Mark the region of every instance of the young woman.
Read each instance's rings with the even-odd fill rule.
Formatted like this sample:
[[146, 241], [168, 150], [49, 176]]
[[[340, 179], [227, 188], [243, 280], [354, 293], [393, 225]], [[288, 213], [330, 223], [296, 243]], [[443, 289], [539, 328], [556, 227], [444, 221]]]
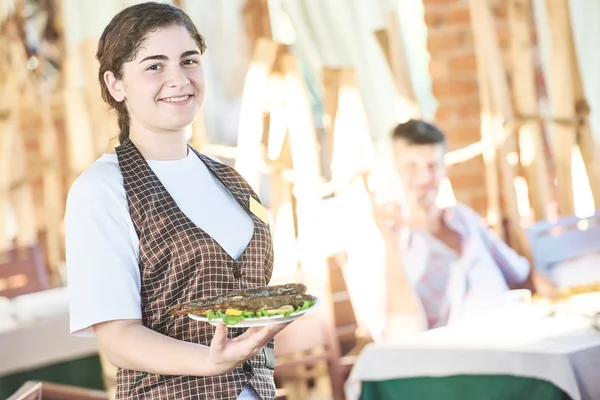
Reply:
[[175, 6], [157, 3], [143, 3], [125, 9], [113, 18], [99, 40], [97, 55], [100, 64], [99, 79], [103, 98], [118, 114], [120, 144], [115, 153], [103, 155], [75, 181], [69, 193], [65, 218], [68, 283], [71, 299], [71, 332], [76, 335], [95, 335], [101, 350], [119, 370], [117, 378], [117, 399], [272, 399], [275, 395], [273, 376], [273, 338], [286, 324], [244, 330], [211, 325], [166, 313], [169, 306], [248, 287], [267, 285], [271, 277], [273, 258], [270, 234], [266, 223], [255, 210], [262, 207], [256, 194], [235, 170], [190, 148], [186, 143], [186, 129], [194, 120], [205, 99], [205, 82], [201, 59], [206, 43], [188, 16]]

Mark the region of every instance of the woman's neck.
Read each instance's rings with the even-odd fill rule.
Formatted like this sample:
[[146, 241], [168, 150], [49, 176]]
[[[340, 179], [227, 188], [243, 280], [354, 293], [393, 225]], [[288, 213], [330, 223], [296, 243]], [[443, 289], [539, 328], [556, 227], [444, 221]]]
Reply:
[[159, 133], [144, 129], [130, 129], [130, 139], [138, 149], [145, 159], [150, 160], [163, 161], [178, 160], [186, 157], [188, 151], [185, 131], [179, 132], [173, 132]]

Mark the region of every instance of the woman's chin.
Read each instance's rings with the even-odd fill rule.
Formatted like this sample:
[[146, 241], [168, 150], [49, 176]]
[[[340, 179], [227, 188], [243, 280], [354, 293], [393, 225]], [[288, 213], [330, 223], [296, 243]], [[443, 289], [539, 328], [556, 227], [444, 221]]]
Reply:
[[[187, 129], [194, 121], [197, 117], [196, 113], [192, 115], [177, 115], [175, 116], [171, 115], [165, 122], [164, 119], [160, 125], [164, 130], [169, 131], [179, 131]], [[168, 121], [167, 125], [164, 123]]]

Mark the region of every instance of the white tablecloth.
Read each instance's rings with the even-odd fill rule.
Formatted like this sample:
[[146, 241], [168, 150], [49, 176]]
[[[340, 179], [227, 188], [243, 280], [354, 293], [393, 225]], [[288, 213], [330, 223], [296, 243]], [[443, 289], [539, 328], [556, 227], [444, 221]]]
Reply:
[[64, 314], [23, 322], [16, 328], [0, 333], [0, 377], [10, 374], [91, 355], [98, 353], [95, 339], [71, 337], [69, 333], [69, 319], [68, 314]]
[[448, 376], [464, 374], [471, 375], [512, 375], [535, 378], [552, 382], [575, 400], [600, 399], [600, 332], [593, 329], [586, 318], [565, 317], [521, 319], [503, 325], [481, 324], [476, 328], [472, 326], [436, 329], [419, 335], [402, 344], [372, 344], [366, 347], [359, 356], [346, 385], [347, 396], [351, 400], [360, 398], [361, 381], [377, 381], [402, 378]]

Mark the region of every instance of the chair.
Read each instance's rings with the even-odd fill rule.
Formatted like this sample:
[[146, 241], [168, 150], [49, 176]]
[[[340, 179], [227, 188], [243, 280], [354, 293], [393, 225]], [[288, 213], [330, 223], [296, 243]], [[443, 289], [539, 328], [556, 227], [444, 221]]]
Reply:
[[[546, 274], [560, 286], [589, 283], [584, 280], [600, 280], [600, 210], [593, 215], [584, 219], [573, 216], [563, 218], [553, 223], [546, 221], [538, 222], [527, 229], [527, 235], [530, 243], [532, 256], [534, 263], [539, 270]], [[586, 278], [577, 276], [585, 273]], [[595, 269], [598, 273], [593, 273]]]
[[[275, 342], [275, 379], [282, 387], [277, 395], [285, 395], [285, 400], [332, 399], [344, 399], [342, 378], [340, 374], [339, 361], [332, 350], [334, 345], [333, 338], [324, 321], [315, 315], [307, 314], [287, 327], [277, 335]], [[312, 391], [309, 386], [314, 383]]]
[[0, 297], [4, 297], [13, 298], [20, 295], [41, 291], [50, 288], [48, 276], [40, 249], [37, 245], [24, 248], [13, 247], [10, 251], [0, 254]]
[[337, 338], [339, 342], [341, 351], [340, 364], [344, 383], [348, 377], [358, 355], [367, 344], [373, 341], [367, 330], [359, 324], [356, 317], [346, 282], [345, 271], [346, 265], [348, 261], [346, 253], [338, 253], [328, 259], [330, 283], [330, 287], [332, 298], [334, 319]]
[[102, 391], [55, 383], [34, 381], [27, 381], [11, 396], [6, 400], [109, 400], [108, 395]]

